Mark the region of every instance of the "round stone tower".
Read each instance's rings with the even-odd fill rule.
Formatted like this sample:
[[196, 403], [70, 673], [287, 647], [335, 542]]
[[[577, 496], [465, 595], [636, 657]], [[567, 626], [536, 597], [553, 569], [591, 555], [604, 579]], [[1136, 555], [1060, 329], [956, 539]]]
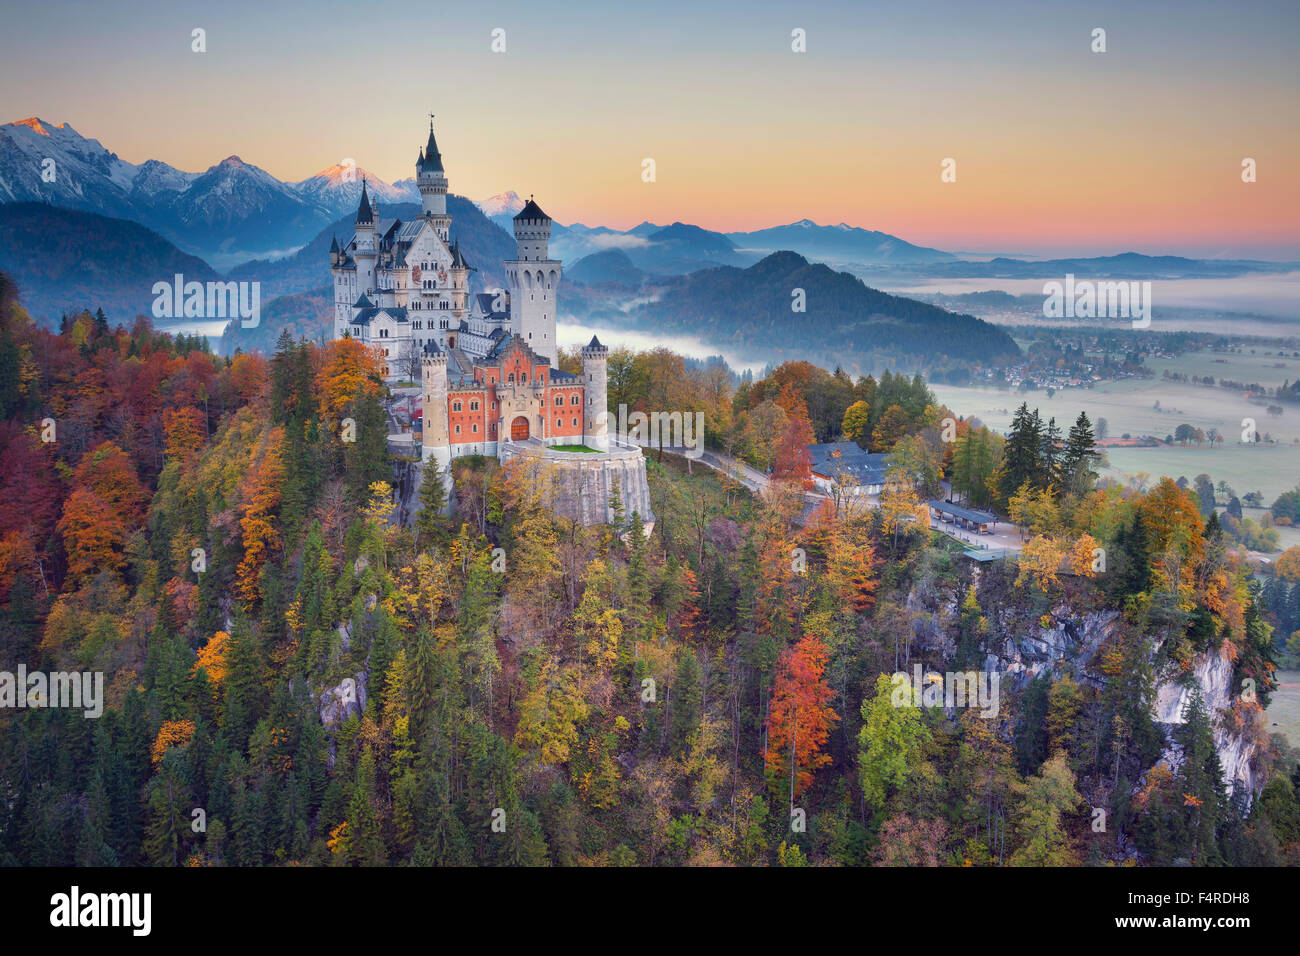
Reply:
[[607, 367], [608, 349], [593, 335], [592, 340], [582, 350], [583, 381], [585, 394], [583, 425], [584, 442], [588, 447], [601, 451], [608, 451], [610, 446], [608, 431], [607, 384]]
[[445, 469], [449, 480], [449, 465], [451, 458], [447, 400], [448, 394], [447, 367], [447, 355], [433, 341], [425, 346], [422, 362], [422, 407], [423, 411], [422, 458], [426, 463], [433, 458], [441, 469]]

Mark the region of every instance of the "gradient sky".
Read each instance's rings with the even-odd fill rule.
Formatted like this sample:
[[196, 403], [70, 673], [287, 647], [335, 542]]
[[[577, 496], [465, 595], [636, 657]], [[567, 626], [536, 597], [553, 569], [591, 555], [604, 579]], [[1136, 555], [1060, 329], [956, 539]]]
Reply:
[[[7, 121], [33, 115], [70, 125], [135, 163], [153, 157], [187, 170], [201, 170], [233, 153], [285, 180], [299, 180], [347, 156], [388, 181], [409, 177], [432, 110], [452, 191], [478, 199], [509, 189], [532, 194], [557, 221], [629, 227], [643, 220], [691, 222], [728, 232], [802, 220], [859, 225], [948, 250], [1032, 254], [1141, 252], [1300, 259], [1300, 2], [976, 2], [969, 0], [850, 3], [564, 3], [549, 11], [541, 3], [337, 2], [22, 2], [1, 0], [0, 97]], [[1247, 156], [1258, 160], [1258, 183], [1242, 184], [1239, 164]], [[1092, 28], [1106, 28], [1108, 53], [1090, 52]], [[193, 27], [207, 30], [207, 53], [189, 52]], [[506, 29], [507, 53], [490, 53], [490, 32]], [[957, 160], [957, 183], [939, 181], [944, 157]], [[791, 53], [790, 32], [806, 29], [808, 52]], [[639, 178], [644, 156], [657, 160], [657, 182]]]

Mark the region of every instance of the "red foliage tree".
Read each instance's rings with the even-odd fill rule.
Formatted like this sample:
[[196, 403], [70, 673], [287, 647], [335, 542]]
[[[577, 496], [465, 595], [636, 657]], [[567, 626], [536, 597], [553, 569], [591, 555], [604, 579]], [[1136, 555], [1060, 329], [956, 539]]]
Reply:
[[830, 763], [832, 757], [820, 751], [829, 736], [831, 725], [839, 719], [829, 705], [833, 693], [823, 677], [829, 654], [825, 646], [816, 636], [808, 635], [793, 647], [786, 649], [781, 655], [767, 722], [769, 740], [765, 760], [768, 772], [775, 780], [790, 773], [792, 751], [794, 755], [795, 780], [791, 799], [811, 784], [814, 770]]

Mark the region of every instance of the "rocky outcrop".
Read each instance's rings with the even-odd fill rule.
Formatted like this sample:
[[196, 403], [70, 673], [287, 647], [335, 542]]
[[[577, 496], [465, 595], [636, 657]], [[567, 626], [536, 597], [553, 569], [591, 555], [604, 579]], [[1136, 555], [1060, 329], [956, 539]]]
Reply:
[[1096, 679], [1088, 674], [1087, 667], [1103, 644], [1112, 634], [1120, 616], [1117, 611], [1102, 611], [1077, 614], [1064, 605], [1053, 609], [1051, 626], [1045, 627], [1036, 620], [1030, 625], [1008, 621], [992, 620], [993, 634], [1008, 634], [995, 644], [991, 640], [986, 668], [1000, 670], [1004, 688], [1019, 689], [1040, 676], [1066, 669], [1077, 681], [1097, 684]]
[[[1214, 723], [1214, 741], [1223, 772], [1224, 782], [1232, 795], [1242, 795], [1248, 803], [1256, 792], [1256, 775], [1252, 764], [1257, 744], [1232, 728], [1224, 718], [1233, 706], [1233, 663], [1220, 649], [1199, 654], [1194, 658], [1191, 674], [1202, 696], [1206, 709]], [[1186, 713], [1194, 688], [1186, 681], [1165, 680], [1156, 685], [1155, 718], [1169, 731], [1186, 720]], [[1174, 768], [1181, 762], [1180, 749], [1172, 743], [1166, 748], [1164, 759]]]
[[409, 527], [419, 506], [418, 495], [423, 475], [423, 468], [420, 462], [402, 458], [394, 458], [392, 462], [393, 474], [393, 494], [395, 507], [389, 518], [389, 523], [394, 526]]
[[328, 689], [320, 696], [319, 711], [322, 724], [328, 729], [335, 727], [353, 716], [359, 717], [364, 710], [367, 699], [367, 674], [363, 669], [352, 677], [344, 678], [337, 686]]

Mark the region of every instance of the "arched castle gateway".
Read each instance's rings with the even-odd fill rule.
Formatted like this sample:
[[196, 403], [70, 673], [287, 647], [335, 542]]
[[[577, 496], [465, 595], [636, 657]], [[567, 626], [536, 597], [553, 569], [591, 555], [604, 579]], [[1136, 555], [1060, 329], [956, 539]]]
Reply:
[[611, 520], [609, 498], [617, 485], [627, 517], [637, 511], [649, 529], [653, 519], [641, 448], [611, 438], [608, 427], [606, 365], [608, 351], [595, 336], [582, 351], [582, 374], [568, 374], [557, 368], [556, 308], [563, 263], [548, 256], [552, 221], [531, 198], [514, 220], [516, 259], [503, 261], [508, 291], [470, 295], [468, 274], [472, 269], [451, 237], [451, 218], [446, 211], [447, 179], [431, 125], [427, 144], [415, 165], [424, 214], [412, 222], [382, 219], [371, 206], [364, 183], [353, 236], [341, 246], [332, 243], [330, 259], [335, 291], [335, 338], [348, 335], [378, 349], [390, 383], [406, 379], [419, 367], [422, 398], [422, 459], [437, 464], [450, 490], [450, 461], [466, 455], [495, 455], [502, 462], [518, 456], [537, 457], [554, 478], [548, 503], [557, 513], [588, 525]]

